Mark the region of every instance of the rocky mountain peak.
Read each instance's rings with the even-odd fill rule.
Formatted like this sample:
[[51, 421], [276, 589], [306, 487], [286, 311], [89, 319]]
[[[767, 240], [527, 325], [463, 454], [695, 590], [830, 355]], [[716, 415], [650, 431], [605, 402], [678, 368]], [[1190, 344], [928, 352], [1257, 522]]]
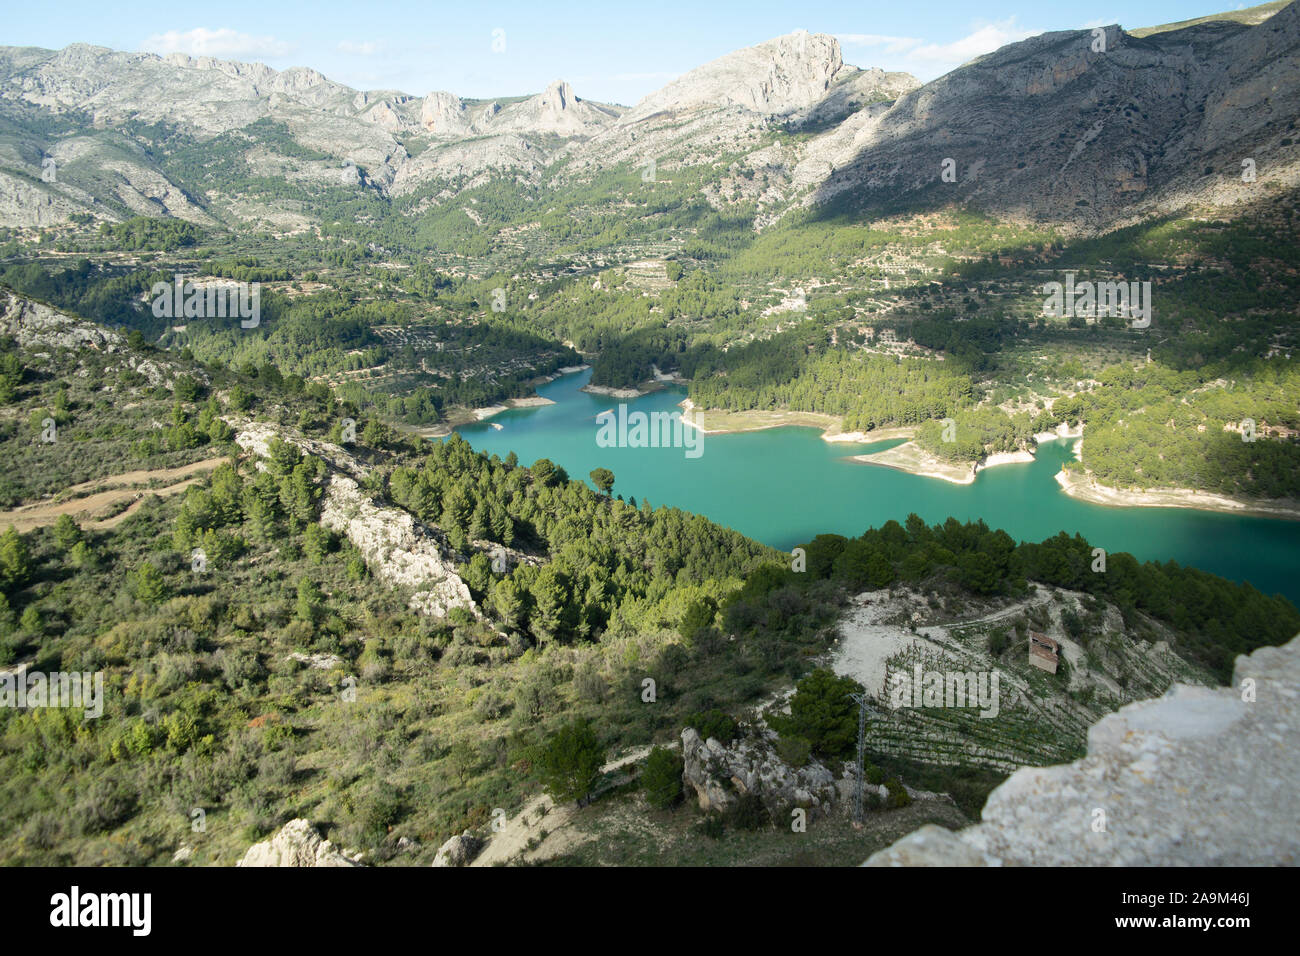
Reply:
[[462, 133], [465, 128], [465, 107], [463, 101], [457, 96], [447, 91], [437, 91], [427, 94], [422, 103], [420, 122], [423, 129], [433, 134], [454, 135]]
[[555, 110], [557, 112], [563, 111], [570, 104], [574, 102], [575, 98], [572, 88], [565, 80], [556, 80], [548, 86], [546, 90], [539, 96], [539, 104], [542, 108]]
[[420, 124], [424, 130], [437, 136], [458, 137], [469, 135], [552, 133], [563, 135], [585, 135], [613, 121], [617, 114], [612, 109], [580, 100], [569, 83], [563, 80], [555, 80], [542, 92], [527, 99], [504, 106], [494, 101], [478, 105], [471, 111], [461, 98], [446, 92], [432, 92], [425, 97], [421, 107]]
[[625, 117], [625, 121], [636, 121], [660, 112], [735, 106], [766, 115], [781, 114], [808, 107], [824, 97], [834, 82], [847, 72], [838, 42], [833, 36], [800, 30], [726, 55], [687, 73], [644, 99]]

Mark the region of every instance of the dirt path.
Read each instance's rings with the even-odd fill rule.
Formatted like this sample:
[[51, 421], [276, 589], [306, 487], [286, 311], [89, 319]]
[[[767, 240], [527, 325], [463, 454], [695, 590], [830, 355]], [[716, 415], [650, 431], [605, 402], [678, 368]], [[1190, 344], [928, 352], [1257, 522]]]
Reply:
[[918, 633], [924, 633], [928, 636], [933, 636], [933, 632], [943, 631], [945, 636], [950, 629], [959, 629], [980, 624], [988, 623], [1015, 615], [1029, 608], [1043, 604], [1051, 600], [1051, 593], [1040, 588], [1033, 596], [1026, 598], [1007, 607], [984, 617], [967, 621], [954, 622], [944, 625], [929, 625], [917, 628]]
[[[114, 527], [138, 509], [150, 494], [166, 497], [179, 493], [228, 460], [224, 457], [210, 459], [171, 469], [139, 470], [81, 483], [70, 487], [65, 494], [71, 496], [60, 500], [29, 504], [0, 514], [0, 528], [14, 527], [23, 533], [52, 524], [64, 513], [75, 517], [92, 529], [105, 529]], [[95, 518], [124, 501], [132, 501], [131, 505], [120, 513], [104, 518]], [[147, 487], [153, 481], [167, 483], [160, 487]]]
[[[474, 867], [506, 864], [521, 858], [530, 861], [543, 860], [560, 855], [583, 841], [586, 836], [570, 827], [577, 808], [570, 804], [557, 806], [549, 796], [543, 794], [531, 799], [514, 818], [508, 820], [500, 831], [493, 834], [484, 849], [469, 865]], [[602, 768], [602, 774], [609, 773], [645, 759], [653, 747], [648, 745], [632, 750], [606, 763]], [[529, 844], [535, 840], [536, 844], [530, 849]], [[670, 749], [677, 744], [668, 744]]]

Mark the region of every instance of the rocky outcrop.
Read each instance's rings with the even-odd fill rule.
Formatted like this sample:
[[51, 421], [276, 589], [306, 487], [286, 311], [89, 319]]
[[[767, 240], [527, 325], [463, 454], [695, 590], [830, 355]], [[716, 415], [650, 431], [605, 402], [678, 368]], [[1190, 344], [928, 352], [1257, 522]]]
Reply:
[[23, 349], [56, 348], [68, 349], [91, 348], [107, 352], [116, 352], [124, 343], [123, 337], [96, 324], [67, 315], [43, 304], [29, 300], [0, 289], [0, 336], [11, 336]]
[[802, 807], [814, 818], [828, 814], [840, 795], [834, 774], [820, 763], [812, 761], [800, 768], [792, 768], [778, 757], [773, 748], [774, 736], [746, 737], [726, 745], [713, 738], [703, 739], [695, 729], [688, 727], [682, 731], [683, 779], [695, 791], [700, 809], [725, 812], [733, 806], [740, 794], [752, 793], [758, 796], [775, 820], [796, 807]]
[[422, 525], [406, 510], [376, 503], [358, 484], [370, 471], [356, 457], [338, 445], [301, 436], [267, 423], [227, 418], [237, 432], [235, 440], [240, 447], [260, 457], [268, 457], [270, 444], [277, 438], [290, 443], [326, 462], [327, 472], [321, 504], [320, 522], [323, 527], [343, 534], [355, 546], [376, 578], [394, 587], [412, 588], [409, 606], [418, 613], [442, 617], [453, 608], [462, 607], [477, 616], [479, 612], [466, 585], [455, 570], [455, 554], [440, 529]]
[[237, 432], [235, 441], [244, 450], [262, 458], [268, 457], [270, 444], [278, 439], [298, 447], [302, 451], [322, 459], [328, 467], [354, 478], [365, 479], [370, 470], [352, 454], [339, 445], [310, 438], [273, 424], [230, 416], [223, 419]]
[[512, 134], [550, 134], [567, 137], [588, 136], [613, 123], [622, 112], [622, 108], [589, 102], [577, 97], [571, 85], [564, 80], [556, 80], [540, 94], [503, 106], [494, 102], [472, 105], [453, 94], [444, 91], [432, 92], [423, 99], [420, 115], [420, 126], [426, 133], [443, 138]]
[[236, 865], [240, 867], [354, 867], [362, 865], [357, 858], [349, 856], [339, 850], [329, 841], [323, 839], [308, 820], [299, 817], [287, 823], [270, 839], [252, 845]]
[[355, 481], [343, 475], [334, 475], [329, 478], [322, 504], [320, 522], [326, 528], [343, 533], [359, 551], [376, 577], [392, 586], [415, 589], [408, 603], [411, 609], [426, 615], [441, 616], [457, 606], [477, 614], [476, 606], [465, 583], [456, 572], [450, 549], [440, 531], [424, 526], [405, 510], [378, 505], [362, 492]]
[[642, 100], [620, 121], [624, 124], [640, 121], [657, 113], [735, 106], [762, 115], [783, 114], [809, 107], [821, 100], [844, 71], [853, 72], [853, 68], [844, 66], [838, 41], [828, 35], [797, 31], [784, 36], [733, 52], [688, 72]]
[[331, 670], [343, 667], [344, 661], [336, 655], [324, 653], [308, 654], [301, 652], [293, 652], [287, 657], [310, 668], [322, 670]]
[[[91, 201], [90, 195], [71, 190], [72, 195], [65, 195], [58, 184], [49, 184], [39, 181], [40, 168], [31, 162], [25, 163], [12, 163], [16, 169], [14, 173], [0, 171], [0, 222], [10, 226], [33, 227], [45, 227], [66, 221], [71, 214], [82, 211], [83, 204]], [[21, 171], [25, 165], [29, 176], [23, 176]]]
[[1127, 705], [1090, 728], [1087, 757], [1068, 765], [1020, 769], [990, 795], [979, 824], [955, 833], [934, 826], [919, 830], [869, 858], [866, 866], [987, 865], [1066, 866], [1193, 866], [1294, 865], [1300, 862], [1300, 770], [1297, 766], [1295, 742], [1300, 735], [1300, 639], [1279, 647], [1267, 647], [1238, 658], [1232, 685], [1221, 689], [1176, 684], [1163, 698]]
[[425, 132], [441, 137], [463, 135], [468, 131], [469, 125], [463, 101], [454, 94], [444, 91], [435, 91], [426, 95], [421, 106], [420, 121], [421, 127]]
[[[151, 387], [162, 385], [170, 389], [181, 370], [181, 366], [161, 358], [143, 358], [125, 347], [125, 338], [118, 333], [92, 322], [66, 314], [46, 305], [0, 289], [0, 336], [12, 337], [20, 348], [31, 350], [50, 349], [86, 349], [122, 355], [124, 367], [141, 375]], [[204, 384], [209, 383], [209, 376], [200, 368], [195, 367], [184, 370], [194, 379]], [[106, 370], [112, 373], [117, 366], [110, 366]]]
[[467, 866], [477, 855], [483, 847], [483, 841], [474, 836], [469, 830], [458, 836], [454, 836], [445, 842], [439, 849], [432, 866], [437, 867], [458, 867]]

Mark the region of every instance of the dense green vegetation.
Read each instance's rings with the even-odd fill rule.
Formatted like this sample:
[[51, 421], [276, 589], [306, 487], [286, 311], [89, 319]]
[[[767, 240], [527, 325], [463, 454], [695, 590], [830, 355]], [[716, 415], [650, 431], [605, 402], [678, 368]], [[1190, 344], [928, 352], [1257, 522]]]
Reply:
[[98, 234], [111, 242], [114, 247], [129, 250], [173, 251], [182, 247], [195, 245], [200, 237], [200, 232], [193, 224], [176, 219], [137, 216], [120, 223], [112, 224], [102, 223]]
[[700, 407], [732, 410], [785, 408], [826, 413], [843, 417], [845, 429], [867, 431], [881, 426], [910, 424], [945, 417], [971, 400], [971, 379], [946, 365], [914, 359], [901, 359], [831, 347], [826, 331], [807, 326], [731, 350], [724, 355], [708, 349], [684, 359], [682, 368], [691, 379], [690, 398]]
[[1300, 496], [1300, 443], [1276, 436], [1300, 430], [1300, 410], [1294, 397], [1300, 392], [1300, 371], [1288, 360], [1257, 361], [1252, 369], [1235, 369], [1237, 377], [1220, 365], [1179, 372], [1158, 364], [1110, 369], [1100, 375], [1097, 387], [1053, 407], [1052, 420], [1080, 419], [1087, 425], [1086, 465], [1104, 484], [1147, 488], [1167, 486], [1198, 488], [1233, 495], [1273, 498]]
[[[403, 835], [432, 851], [446, 836], [485, 824], [494, 807], [516, 808], [536, 786], [579, 800], [600, 790], [599, 759], [616, 750], [674, 738], [688, 723], [726, 740], [740, 732], [733, 714], [810, 671], [828, 647], [847, 592], [904, 582], [972, 595], [1017, 594], [1034, 580], [1103, 595], [1130, 615], [1168, 622], [1183, 638], [1178, 651], [1224, 675], [1234, 655], [1294, 634], [1300, 618], [1290, 604], [1198, 572], [1111, 554], [1106, 575], [1091, 574], [1089, 545], [1075, 536], [1022, 545], [982, 524], [893, 522], [852, 539], [823, 535], [807, 545], [807, 572], [793, 573], [780, 555], [694, 515], [608, 497], [544, 460], [528, 466], [475, 453], [458, 437], [434, 445], [398, 438], [381, 422], [271, 363], [230, 370], [136, 345], [164, 375], [153, 385], [117, 353], [55, 349], [43, 359], [7, 344], [0, 375], [11, 423], [0, 435], [13, 503], [67, 488], [67, 482], [216, 456], [229, 459], [179, 495], [144, 500], [121, 522], [65, 521], [0, 536], [0, 654], [38, 671], [99, 671], [105, 674], [104, 717], [93, 720], [66, 709], [0, 710], [0, 748], [6, 827], [1, 853], [8, 862], [163, 863], [182, 842], [196, 847], [197, 860], [229, 862], [293, 815], [328, 821], [329, 835], [382, 861], [395, 858]], [[227, 418], [255, 417], [312, 438], [338, 441], [340, 420], [362, 418], [354, 454], [368, 469], [365, 491], [441, 530], [483, 617], [461, 610], [433, 619], [408, 608], [412, 588], [389, 586], [347, 539], [319, 523], [330, 460], [272, 441], [264, 470], [236, 452]], [[781, 731], [786, 758], [842, 754], [851, 729], [841, 687], [818, 677]], [[33, 440], [32, 412], [61, 421], [54, 445]], [[753, 806], [725, 824], [735, 832], [771, 823]], [[193, 809], [205, 811], [206, 833], [197, 838], [190, 826]], [[650, 775], [657, 802], [680, 799]], [[501, 571], [491, 556], [502, 545], [515, 555]], [[882, 782], [899, 771], [881, 756]]]
[[[683, 374], [700, 408], [810, 411], [839, 416], [847, 431], [890, 425], [918, 426], [921, 446], [956, 463], [1029, 445], [1030, 431], [1072, 415], [1088, 423], [1084, 465], [1106, 484], [1192, 487], [1268, 498], [1298, 495], [1295, 440], [1281, 432], [1238, 448], [1222, 427], [1244, 419], [1292, 429], [1300, 413], [1289, 357], [1298, 346], [1287, 304], [1296, 299], [1299, 216], [1293, 196], [1234, 221], [1164, 220], [1070, 242], [1047, 230], [1013, 226], [967, 210], [936, 208], [924, 215], [831, 208], [793, 211], [756, 233], [749, 201], [706, 202], [703, 194], [756, 175], [741, 156], [646, 183], [630, 166], [572, 178], [561, 163], [530, 184], [495, 176], [444, 201], [421, 189], [395, 198], [335, 180], [318, 189], [301, 180], [250, 178], [244, 155], [249, 131], [294, 163], [326, 167], [328, 158], [295, 142], [287, 128], [265, 121], [197, 147], [176, 127], [131, 125], [115, 134], [132, 137], [196, 196], [239, 194], [293, 207], [321, 223], [319, 233], [274, 238], [132, 218], [100, 235], [82, 225], [47, 231], [37, 245], [13, 244], [3, 280], [26, 293], [226, 366], [275, 364], [285, 372], [326, 381], [360, 410], [417, 427], [446, 421], [450, 407], [486, 405], [528, 393], [538, 377], [587, 359], [595, 386], [629, 387], [649, 380], [655, 369]], [[189, 322], [180, 333], [132, 299], [178, 270], [264, 283], [262, 327], [245, 331], [216, 320]], [[1135, 333], [1119, 319], [1044, 318], [1039, 286], [1072, 271], [1084, 278], [1156, 276], [1153, 329]], [[1149, 348], [1154, 365], [1182, 375], [1153, 387], [1129, 388]], [[771, 311], [797, 284], [808, 288], [804, 309]], [[147, 250], [139, 262], [109, 256], [108, 238], [117, 249]], [[957, 421], [957, 442], [938, 439], [943, 418]], [[65, 255], [57, 263], [39, 256], [49, 244]]]

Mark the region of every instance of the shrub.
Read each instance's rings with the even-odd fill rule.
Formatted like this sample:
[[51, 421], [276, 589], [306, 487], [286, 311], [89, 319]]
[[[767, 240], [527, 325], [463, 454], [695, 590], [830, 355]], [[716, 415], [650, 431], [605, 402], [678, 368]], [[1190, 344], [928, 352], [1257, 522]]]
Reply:
[[790, 766], [796, 768], [801, 767], [808, 763], [811, 755], [811, 744], [806, 738], [795, 736], [783, 736], [779, 737], [776, 746], [776, 750], [781, 759]]
[[365, 842], [373, 845], [382, 841], [391, 827], [400, 818], [402, 810], [402, 801], [400, 793], [389, 783], [381, 781], [354, 803], [354, 822], [360, 838]]
[[539, 774], [546, 789], [558, 802], [569, 801], [585, 802], [589, 798], [598, 779], [604, 759], [604, 751], [589, 723], [583, 719], [570, 723], [557, 732], [543, 748], [538, 760]]
[[678, 754], [666, 748], [654, 747], [649, 755], [640, 779], [640, 786], [645, 793], [648, 804], [658, 809], [668, 809], [678, 803], [682, 794], [682, 776], [684, 768], [683, 758]]
[[724, 744], [730, 743], [738, 737], [740, 728], [734, 718], [717, 708], [695, 713], [687, 717], [686, 724], [694, 729], [705, 739], [713, 738]]
[[798, 683], [790, 705], [791, 715], [769, 715], [768, 722], [779, 734], [802, 737], [808, 740], [814, 753], [830, 759], [843, 757], [853, 750], [857, 736], [858, 706], [851, 696], [862, 692], [861, 686], [851, 678], [838, 676], [828, 669], [816, 669]]
[[131, 583], [133, 595], [143, 603], [151, 605], [158, 605], [167, 597], [169, 590], [161, 573], [155, 565], [148, 561], [143, 561], [133, 574]]
[[113, 776], [94, 780], [82, 788], [81, 795], [69, 815], [76, 821], [83, 835], [90, 835], [110, 830], [132, 816], [136, 810], [137, 798], [132, 787]]
[[729, 823], [738, 830], [754, 831], [768, 827], [772, 822], [769, 812], [757, 794], [747, 792], [739, 796], [728, 813]]
[[724, 832], [724, 823], [720, 814], [714, 813], [709, 813], [693, 827], [696, 833], [713, 840], [720, 839]]
[[912, 799], [899, 779], [892, 777], [884, 781], [888, 794], [885, 804], [886, 808], [892, 809], [906, 807], [912, 803]]

